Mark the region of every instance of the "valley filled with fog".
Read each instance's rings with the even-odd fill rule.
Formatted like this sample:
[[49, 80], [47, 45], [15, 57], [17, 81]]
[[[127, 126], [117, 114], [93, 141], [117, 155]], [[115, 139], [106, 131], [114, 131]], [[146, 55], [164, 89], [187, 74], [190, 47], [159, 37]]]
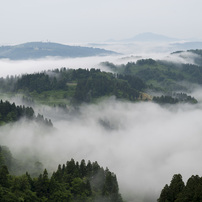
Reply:
[[[128, 201], [156, 201], [163, 186], [170, 181], [173, 175], [178, 173], [182, 174], [184, 181], [194, 174], [202, 175], [201, 164], [202, 118], [202, 88], [198, 86], [193, 89], [190, 94], [198, 100], [198, 103], [194, 105], [190, 104], [159, 105], [150, 101], [146, 102], [133, 102], [117, 100], [114, 96], [106, 98], [97, 103], [83, 104], [77, 109], [69, 106], [66, 111], [58, 107], [52, 107], [39, 104], [34, 105], [34, 110], [51, 119], [53, 123], [53, 127], [51, 130], [29, 121], [22, 119], [20, 121], [2, 126], [0, 132], [0, 144], [8, 146], [12, 153], [14, 158], [29, 162], [30, 160], [43, 162], [43, 166], [48, 169], [50, 173], [57, 168], [57, 165], [63, 163], [72, 158], [79, 161], [82, 159], [94, 161], [98, 161], [103, 167], [107, 167], [117, 175], [120, 191], [124, 199]], [[168, 49], [162, 52], [157, 49], [152, 51], [146, 47], [142, 47], [142, 51], [138, 53], [135, 46], [129, 47], [130, 51], [123, 45], [119, 48], [114, 48], [123, 55], [97, 57], [75, 58], [50, 58], [35, 60], [12, 61], [5, 59], [0, 60], [0, 75], [4, 77], [44, 71], [63, 67], [76, 69], [81, 68], [87, 69], [94, 68], [98, 68], [104, 71], [113, 71], [99, 63], [107, 61], [117, 64], [125, 64], [128, 62], [135, 62], [139, 59], [147, 58], [160, 59], [181, 63], [194, 63], [192, 56], [180, 57], [171, 55]], [[18, 97], [4, 97], [1, 95], [0, 99], [8, 100], [17, 104], [23, 104], [23, 100]]]

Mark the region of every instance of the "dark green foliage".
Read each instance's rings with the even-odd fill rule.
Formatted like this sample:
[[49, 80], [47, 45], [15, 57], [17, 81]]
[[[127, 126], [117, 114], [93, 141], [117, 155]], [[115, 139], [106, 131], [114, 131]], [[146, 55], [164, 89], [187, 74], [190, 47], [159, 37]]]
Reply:
[[169, 186], [168, 187], [167, 183], [161, 192], [160, 197], [158, 200], [158, 202], [169, 202], [171, 199], [171, 194]]
[[153, 101], [160, 104], [170, 104], [183, 103], [187, 103], [196, 104], [197, 102], [197, 100], [193, 97], [186, 95], [188, 94], [182, 93], [174, 93], [173, 96], [168, 96], [170, 95], [164, 96], [163, 95], [160, 97], [153, 96], [155, 97], [153, 97]]
[[9, 149], [7, 148], [9, 147], [3, 146], [0, 145], [0, 167], [4, 165], [5, 165], [10, 169], [12, 166], [13, 162], [13, 158], [11, 153]]
[[184, 75], [180, 72], [179, 71], [179, 67], [177, 70], [177, 67], [171, 68], [161, 62], [153, 64], [152, 65], [146, 64], [142, 67], [142, 66], [144, 63], [139, 66], [138, 65], [138, 61], [137, 64], [133, 63], [130, 68], [131, 69], [131, 73], [140, 78], [149, 85], [152, 84], [154, 89], [158, 90], [158, 88], [161, 88], [161, 90], [166, 91], [182, 90], [185, 89], [184, 87], [177, 83], [184, 80]]
[[193, 59], [197, 60], [196, 63], [198, 65], [190, 64], [182, 64], [171, 62], [158, 60], [148, 59], [139, 60], [135, 63], [136, 62], [130, 62], [125, 65], [115, 65], [111, 63], [106, 62], [102, 64], [112, 69], [116, 73], [120, 73], [124, 75], [130, 75], [138, 77], [144, 81], [148, 86], [154, 90], [159, 90], [168, 92], [171, 91], [186, 91], [187, 89], [186, 85], [183, 84], [182, 81], [190, 82], [200, 84], [202, 84], [202, 53], [201, 55], [202, 50], [192, 50], [188, 51], [199, 55], [199, 57], [194, 57]]
[[35, 180], [34, 186], [34, 190], [39, 198], [44, 197], [48, 198], [50, 194], [49, 191], [49, 187], [50, 181], [48, 177], [48, 173], [46, 169], [45, 169], [42, 175], [41, 173], [36, 181]]
[[18, 201], [29, 201], [27, 202], [36, 201], [36, 202], [40, 201], [38, 197], [36, 195], [31, 189], [30, 183], [28, 178], [27, 175], [17, 176], [10, 176], [6, 166], [2, 166], [0, 170], [0, 197], [1, 201], [9, 201], [13, 202]]
[[158, 202], [197, 202], [202, 201], [202, 178], [197, 175], [195, 176], [191, 176], [187, 181], [186, 186], [182, 180], [182, 176], [179, 174], [175, 174], [177, 175], [174, 175], [169, 186], [167, 185], [165, 186], [161, 192]]
[[184, 183], [182, 179], [182, 176], [179, 174], [175, 174], [172, 179], [169, 187], [170, 192], [171, 196], [171, 200], [170, 198], [171, 201], [175, 201], [177, 198], [179, 194], [180, 193], [181, 193], [184, 188], [185, 184], [184, 186]]
[[16, 81], [15, 91], [20, 89], [26, 91], [32, 92], [35, 91], [39, 93], [43, 92], [44, 91], [54, 90], [61, 89], [67, 90], [67, 86], [65, 80], [63, 79], [57, 80], [56, 77], [51, 77], [47, 74], [43, 73], [35, 73], [37, 74], [32, 74], [22, 75], [22, 77]]
[[83, 102], [83, 101], [87, 102], [91, 102], [93, 99], [98, 98], [104, 96], [109, 96], [114, 95], [118, 98], [129, 99], [127, 100], [136, 101], [139, 96], [139, 91], [143, 89], [145, 85], [144, 84], [139, 78], [122, 76], [118, 74], [116, 78], [115, 75], [109, 73], [101, 72], [98, 70], [91, 69], [88, 77], [78, 80], [76, 91], [74, 97], [77, 101]]
[[16, 106], [15, 103], [11, 104], [11, 103], [7, 101], [3, 102], [1, 99], [0, 104], [0, 123], [6, 123], [19, 120], [20, 118], [25, 117], [31, 119], [29, 118], [33, 118], [34, 112], [34, 110], [30, 107], [20, 106]]
[[160, 97], [153, 97], [153, 101], [160, 104], [175, 104], [179, 102], [179, 100], [170, 96], [163, 96], [163, 95]]
[[202, 79], [201, 81], [202, 75], [202, 66], [195, 65], [191, 64], [186, 64], [182, 65], [183, 72], [187, 75], [188, 75], [187, 78], [187, 80], [190, 82], [201, 84], [202, 84]]
[[116, 176], [107, 169], [106, 168], [105, 175], [105, 179], [103, 188], [102, 193], [105, 199], [108, 199], [110, 201], [117, 202], [121, 202], [122, 200], [121, 196], [118, 194], [118, 190], [119, 190], [117, 181]]
[[5, 187], [0, 186], [0, 198], [2, 202], [20, 202], [20, 201], [16, 195], [10, 191], [11, 190]]
[[11, 103], [7, 101], [3, 102], [1, 99], [0, 104], [0, 125], [2, 125], [6, 123], [18, 121], [20, 119], [24, 117], [30, 120], [35, 120], [46, 125], [51, 126], [52, 126], [52, 123], [50, 119], [49, 120], [45, 118], [46, 119], [44, 119], [43, 115], [38, 114], [37, 118], [34, 113], [34, 111], [32, 107], [25, 107], [24, 105], [22, 106], [16, 106], [15, 103], [11, 104]]
[[195, 176], [191, 176], [188, 180], [186, 185], [183, 191], [181, 192], [176, 201], [178, 202], [182, 201], [187, 202], [191, 201], [195, 202], [202, 201], [202, 179], [197, 175]]
[[49, 179], [48, 173], [46, 169], [37, 178], [33, 178], [27, 173], [21, 176], [16, 176], [10, 175], [6, 166], [2, 166], [0, 170], [0, 197], [1, 201], [48, 201], [52, 202], [61, 201], [67, 202], [90, 201], [121, 202], [123, 201], [119, 192], [118, 183], [115, 174], [111, 172], [107, 169], [105, 170], [98, 165], [97, 162], [91, 163], [89, 160], [87, 166], [83, 159], [80, 164], [72, 159], [63, 166], [59, 165], [57, 170]]
[[144, 59], [138, 60], [136, 64], [139, 65], [156, 65], [157, 64], [156, 61], [150, 58], [148, 59]]
[[[91, 102], [94, 100], [104, 96], [110, 96], [114, 95], [118, 98], [125, 99], [133, 101], [137, 100], [139, 96], [139, 92], [146, 87], [143, 81], [137, 77], [131, 76], [116, 75], [111, 73], [102, 72], [98, 69], [93, 69], [89, 70], [83, 69], [74, 70], [70, 69], [62, 68], [60, 70], [58, 69], [51, 71], [45, 71], [41, 73], [29, 74], [23, 75], [20, 77], [16, 77], [13, 83], [14, 87], [8, 90], [15, 93], [22, 92], [30, 96], [29, 98], [33, 103], [32, 95], [39, 95], [43, 94], [43, 98], [46, 99], [48, 96], [48, 92], [61, 91], [63, 92], [63, 99], [67, 99], [72, 100], [75, 102]], [[1, 79], [2, 86], [7, 84], [7, 80]]]
[[81, 177], [83, 177], [87, 175], [87, 169], [86, 164], [84, 160], [82, 160], [80, 164], [79, 171], [80, 169]]
[[72, 159], [69, 161], [64, 165], [63, 166], [59, 165], [57, 171], [53, 173], [52, 178], [56, 182], [64, 183], [70, 187], [71, 193], [75, 201], [83, 199], [85, 201], [89, 201], [90, 199], [99, 198], [105, 198], [109, 201], [122, 201], [121, 197], [119, 193], [118, 185], [117, 181], [116, 176], [107, 169], [104, 172], [104, 169], [99, 166], [97, 162], [92, 163], [88, 160], [87, 166], [84, 160], [82, 160], [80, 164]]
[[132, 88], [134, 88], [140, 91], [144, 89], [145, 87], [146, 89], [146, 86], [144, 82], [138, 77], [135, 77], [131, 75], [124, 75], [120, 74], [120, 76], [118, 73], [117, 78], [119, 79], [126, 80]]
[[4, 187], [8, 188], [10, 186], [9, 179], [8, 173], [9, 174], [7, 167], [4, 165], [0, 168], [0, 184], [3, 188]]
[[195, 104], [197, 103], [197, 100], [193, 97], [190, 96], [185, 93], [173, 93], [173, 96], [179, 100], [179, 102], [185, 102]]

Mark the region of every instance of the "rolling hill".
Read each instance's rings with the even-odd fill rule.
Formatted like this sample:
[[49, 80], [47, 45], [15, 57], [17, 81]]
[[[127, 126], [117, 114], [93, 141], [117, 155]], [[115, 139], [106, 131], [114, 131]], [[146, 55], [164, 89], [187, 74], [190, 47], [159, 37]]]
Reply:
[[19, 44], [21, 45], [7, 46], [1, 46], [0, 49], [0, 59], [7, 58], [13, 60], [18, 60], [37, 59], [42, 58], [50, 56], [51, 57], [79, 57], [98, 56], [102, 56], [106, 55], [117, 54], [115, 52], [103, 49], [97, 48], [88, 47], [74, 46], [65, 45], [56, 43], [49, 42], [43, 43], [45, 42], [28, 42], [30, 43]]

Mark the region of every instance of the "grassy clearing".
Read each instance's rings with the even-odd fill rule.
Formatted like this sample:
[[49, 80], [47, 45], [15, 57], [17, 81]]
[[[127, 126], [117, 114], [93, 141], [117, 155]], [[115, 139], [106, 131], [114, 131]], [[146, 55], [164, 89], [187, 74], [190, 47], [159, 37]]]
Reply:
[[70, 103], [70, 101], [74, 94], [74, 90], [72, 89], [71, 91], [57, 90], [47, 91], [40, 93], [34, 92], [30, 93], [30, 97], [32, 97], [33, 98], [35, 102], [42, 104], [51, 105], [68, 104]]
[[69, 105], [75, 92], [76, 86], [77, 85], [71, 85], [73, 86], [69, 86], [68, 91], [60, 90], [45, 91], [41, 93], [37, 93], [36, 91], [31, 92], [27, 92], [21, 91], [18, 93], [0, 93], [0, 99], [5, 100], [5, 99], [8, 100], [16, 97], [21, 99], [24, 97], [33, 100], [34, 102], [35, 103], [49, 105], [53, 106], [54, 105]]

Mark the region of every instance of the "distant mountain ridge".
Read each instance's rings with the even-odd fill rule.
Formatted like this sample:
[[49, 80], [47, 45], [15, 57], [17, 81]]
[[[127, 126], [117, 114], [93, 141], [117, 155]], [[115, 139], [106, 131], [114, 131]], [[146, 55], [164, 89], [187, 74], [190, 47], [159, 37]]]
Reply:
[[179, 41], [179, 39], [166, 36], [162, 35], [149, 32], [144, 32], [146, 33], [141, 33], [137, 35], [133, 36], [135, 37], [119, 40], [117, 41], [113, 39], [107, 40], [110, 42], [170, 42]]
[[105, 55], [118, 54], [115, 52], [103, 49], [97, 48], [88, 47], [74, 46], [65, 45], [57, 43], [47, 42], [29, 42], [27, 43], [21, 44], [13, 46], [1, 46], [0, 49], [0, 59], [3, 58], [7, 58], [13, 60], [37, 59], [46, 57], [50, 56], [51, 57], [79, 57], [98, 56], [103, 56]]
[[166, 42], [177, 41], [180, 39], [168, 37], [163, 35], [151, 33], [152, 32], [145, 32], [147, 33], [142, 33], [137, 35], [131, 38], [123, 40], [126, 41], [133, 41], [148, 42], [156, 42], [154, 41], [161, 42]]

